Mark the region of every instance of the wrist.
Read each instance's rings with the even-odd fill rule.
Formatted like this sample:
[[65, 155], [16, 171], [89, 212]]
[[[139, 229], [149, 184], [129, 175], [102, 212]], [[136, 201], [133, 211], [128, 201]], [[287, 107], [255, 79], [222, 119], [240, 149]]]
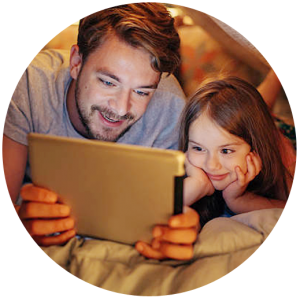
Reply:
[[246, 191], [240, 192], [235, 192], [237, 193], [232, 192], [232, 193], [226, 191], [226, 190], [227, 189], [223, 190], [222, 194], [223, 198], [226, 202], [228, 204], [230, 202], [232, 202], [239, 199], [241, 197], [245, 195]]
[[20, 206], [21, 205], [14, 204], [14, 207], [17, 213], [19, 212]]

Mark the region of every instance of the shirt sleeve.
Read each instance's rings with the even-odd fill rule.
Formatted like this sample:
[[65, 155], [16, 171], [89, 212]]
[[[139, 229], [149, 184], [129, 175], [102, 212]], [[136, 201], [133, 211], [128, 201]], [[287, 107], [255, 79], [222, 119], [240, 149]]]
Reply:
[[27, 71], [25, 71], [20, 80], [15, 90], [8, 108], [4, 128], [4, 134], [8, 137], [17, 142], [28, 146], [27, 138], [27, 134], [33, 130], [32, 117], [28, 86], [28, 78]]

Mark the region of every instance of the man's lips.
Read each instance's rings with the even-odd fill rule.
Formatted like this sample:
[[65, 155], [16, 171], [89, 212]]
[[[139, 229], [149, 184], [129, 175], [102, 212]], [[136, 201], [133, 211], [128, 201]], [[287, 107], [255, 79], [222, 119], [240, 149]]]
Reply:
[[122, 125], [124, 121], [125, 120], [118, 120], [112, 119], [107, 116], [103, 113], [99, 111], [98, 110], [98, 114], [101, 121], [104, 125], [111, 127], [118, 127]]
[[228, 176], [228, 173], [220, 175], [214, 175], [206, 173], [210, 180], [220, 181], [224, 179]]

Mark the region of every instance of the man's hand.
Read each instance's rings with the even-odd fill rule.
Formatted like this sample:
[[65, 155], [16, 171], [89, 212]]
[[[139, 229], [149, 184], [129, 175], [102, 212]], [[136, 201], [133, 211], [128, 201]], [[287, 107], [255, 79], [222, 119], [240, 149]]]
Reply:
[[[69, 206], [57, 203], [58, 198], [56, 194], [46, 189], [36, 187], [31, 184], [29, 184], [22, 187], [21, 192], [21, 196], [23, 200], [22, 204], [18, 211], [19, 216], [30, 235], [31, 235], [38, 245], [45, 246], [56, 245], [63, 244], [76, 235], [74, 228], [74, 219], [70, 217], [70, 210]], [[50, 235], [56, 233], [60, 234], [53, 236]]]
[[164, 226], [159, 225], [154, 228], [152, 233], [153, 235], [153, 239], [151, 245], [140, 241], [136, 243], [136, 248], [138, 252], [148, 258], [160, 260], [170, 258], [170, 259], [187, 260], [191, 259], [193, 256], [193, 243], [196, 241], [200, 228], [198, 212], [186, 206], [184, 208], [184, 213], [173, 216], [169, 219], [168, 225]]

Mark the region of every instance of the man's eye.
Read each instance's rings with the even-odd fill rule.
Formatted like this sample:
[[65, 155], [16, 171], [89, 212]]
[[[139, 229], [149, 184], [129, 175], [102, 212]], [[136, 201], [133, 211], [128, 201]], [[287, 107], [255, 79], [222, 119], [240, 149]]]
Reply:
[[115, 85], [111, 82], [100, 78], [100, 80], [104, 85], [109, 86], [113, 86]]
[[135, 93], [139, 95], [140, 96], [148, 96], [149, 94], [149, 92], [144, 92], [139, 90], [135, 90]]

